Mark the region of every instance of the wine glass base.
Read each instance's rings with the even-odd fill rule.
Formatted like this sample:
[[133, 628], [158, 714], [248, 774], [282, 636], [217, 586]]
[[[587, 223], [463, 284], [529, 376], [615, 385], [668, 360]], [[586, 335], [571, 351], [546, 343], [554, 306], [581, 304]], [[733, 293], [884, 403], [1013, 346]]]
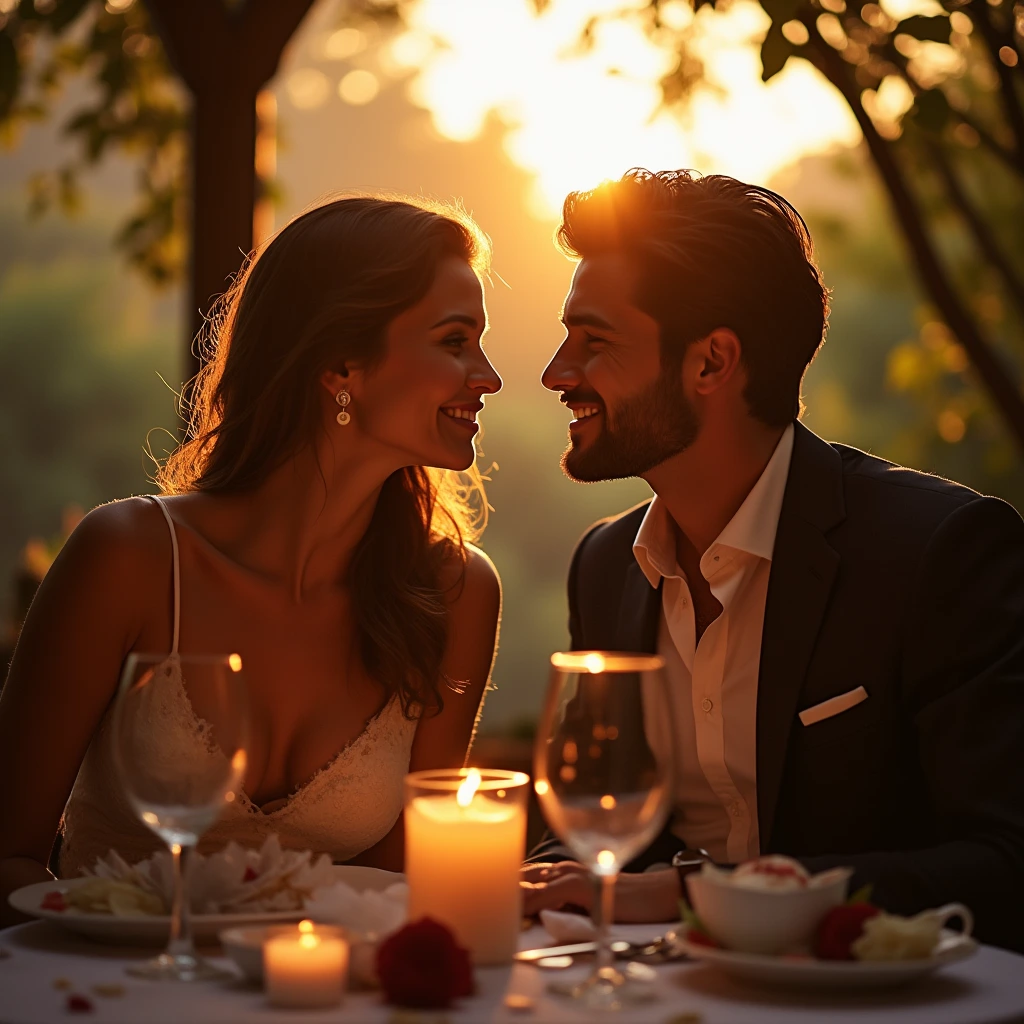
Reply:
[[224, 979], [235, 977], [230, 973], [214, 966], [200, 956], [193, 954], [181, 954], [173, 955], [165, 952], [146, 962], [127, 968], [127, 973], [134, 977], [160, 981], [181, 981], [186, 982]]
[[642, 979], [628, 976], [611, 967], [606, 967], [597, 970], [582, 982], [553, 981], [548, 983], [548, 991], [571, 999], [579, 1005], [591, 1010], [608, 1011], [617, 1011], [626, 1006], [653, 1001], [657, 996], [653, 983], [646, 975]]

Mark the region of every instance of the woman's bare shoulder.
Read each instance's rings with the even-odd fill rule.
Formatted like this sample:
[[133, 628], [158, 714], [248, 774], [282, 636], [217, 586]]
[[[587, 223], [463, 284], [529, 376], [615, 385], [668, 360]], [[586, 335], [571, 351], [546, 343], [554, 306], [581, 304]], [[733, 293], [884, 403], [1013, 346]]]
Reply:
[[155, 568], [166, 561], [170, 547], [168, 527], [160, 511], [153, 502], [143, 497], [130, 497], [109, 502], [96, 507], [86, 515], [71, 534], [62, 553], [65, 558], [94, 563], [110, 563], [110, 568], [120, 570], [130, 566], [146, 570]]
[[500, 578], [494, 563], [483, 550], [467, 542], [464, 546], [464, 554], [454, 550], [449, 551], [441, 563], [440, 572], [440, 584], [450, 606], [481, 601], [486, 605], [500, 604], [501, 594]]

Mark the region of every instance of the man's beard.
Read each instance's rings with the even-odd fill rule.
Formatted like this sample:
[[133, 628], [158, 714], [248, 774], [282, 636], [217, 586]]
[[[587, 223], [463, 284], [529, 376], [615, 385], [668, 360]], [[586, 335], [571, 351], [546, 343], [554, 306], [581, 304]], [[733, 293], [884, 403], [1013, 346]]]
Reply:
[[607, 407], [604, 408], [604, 423], [600, 434], [586, 447], [578, 448], [571, 444], [562, 455], [561, 466], [566, 475], [577, 482], [592, 482], [640, 476], [669, 458], [687, 449], [697, 437], [699, 424], [696, 413], [679, 386], [677, 373], [664, 370], [648, 388], [616, 406], [612, 425]]

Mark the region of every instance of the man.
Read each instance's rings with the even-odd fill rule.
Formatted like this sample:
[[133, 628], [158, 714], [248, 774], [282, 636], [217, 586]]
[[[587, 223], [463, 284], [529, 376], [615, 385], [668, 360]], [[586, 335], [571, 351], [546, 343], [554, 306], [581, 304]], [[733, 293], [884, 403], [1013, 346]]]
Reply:
[[[567, 334], [542, 379], [574, 413], [563, 470], [579, 482], [641, 476], [655, 492], [654, 500], [590, 529], [574, 553], [569, 582], [571, 646], [660, 652], [666, 661], [676, 743], [674, 819], [650, 850], [630, 867], [636, 872], [687, 847], [730, 865], [768, 852], [795, 856], [810, 870], [850, 864], [855, 888], [871, 882], [876, 904], [907, 914], [955, 900], [971, 906], [982, 941], [1024, 949], [1024, 524], [1011, 506], [948, 481], [893, 465], [848, 447], [824, 442], [799, 423], [801, 380], [824, 337], [829, 305], [806, 227], [796, 211], [777, 194], [722, 176], [632, 170], [616, 183], [567, 197], [557, 243], [578, 264], [562, 315]], [[675, 871], [620, 878], [619, 914], [631, 919], [671, 917], [681, 886]], [[589, 902], [589, 889], [575, 864], [527, 869], [527, 909]]]

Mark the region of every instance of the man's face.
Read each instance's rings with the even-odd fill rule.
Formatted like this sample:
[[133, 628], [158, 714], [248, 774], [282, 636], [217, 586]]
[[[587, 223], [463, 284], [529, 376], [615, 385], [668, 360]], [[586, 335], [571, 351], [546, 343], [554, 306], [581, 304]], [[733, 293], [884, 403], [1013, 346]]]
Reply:
[[623, 255], [607, 254], [583, 260], [576, 269], [561, 317], [568, 334], [542, 375], [543, 386], [562, 393], [562, 400], [575, 414], [569, 428], [570, 444], [562, 456], [562, 468], [570, 478], [584, 482], [640, 476], [692, 444], [700, 428], [694, 409], [683, 394], [678, 365], [662, 366], [659, 324], [633, 304], [634, 271]]

